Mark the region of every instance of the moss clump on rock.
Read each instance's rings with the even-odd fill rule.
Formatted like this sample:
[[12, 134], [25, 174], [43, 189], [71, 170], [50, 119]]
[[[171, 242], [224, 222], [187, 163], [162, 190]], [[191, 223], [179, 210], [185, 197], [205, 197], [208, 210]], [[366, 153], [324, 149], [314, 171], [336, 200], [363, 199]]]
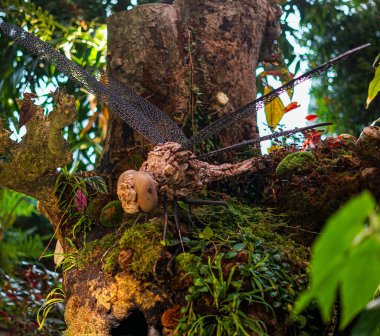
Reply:
[[137, 225], [127, 230], [120, 240], [119, 245], [121, 249], [131, 249], [133, 252], [133, 260], [131, 264], [131, 269], [136, 276], [140, 278], [144, 278], [152, 273], [154, 265], [159, 256], [162, 247], [161, 243], [162, 235], [162, 225], [157, 221], [152, 220], [147, 223]]
[[123, 219], [124, 212], [120, 201], [116, 200], [117, 201], [112, 201], [105, 205], [102, 210], [100, 216], [100, 221], [103, 226], [108, 227], [112, 227], [120, 225]]
[[301, 175], [310, 172], [315, 164], [316, 160], [314, 156], [311, 152], [297, 152], [288, 155], [280, 162], [276, 169], [276, 173], [280, 178], [285, 178], [292, 174], [297, 174]]
[[187, 273], [191, 272], [195, 273], [197, 265], [198, 259], [194, 254], [190, 253], [180, 253], [176, 258], [176, 263], [177, 271], [180, 272]]
[[125, 249], [130, 249], [133, 253], [133, 259], [129, 270], [134, 273], [135, 276], [141, 279], [145, 279], [148, 275], [152, 273], [154, 265], [158, 258], [162, 247], [161, 243], [162, 227], [161, 223], [151, 220], [149, 223], [139, 224], [126, 230], [122, 237], [119, 239], [119, 244], [109, 251], [105, 259], [104, 260], [103, 269], [108, 272], [112, 272], [116, 268], [120, 252]]

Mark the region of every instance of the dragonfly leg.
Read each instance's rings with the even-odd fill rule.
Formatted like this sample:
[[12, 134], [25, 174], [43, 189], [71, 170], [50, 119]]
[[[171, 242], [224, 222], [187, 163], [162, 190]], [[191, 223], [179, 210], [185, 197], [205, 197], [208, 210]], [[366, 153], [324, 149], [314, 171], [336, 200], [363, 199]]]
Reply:
[[169, 261], [166, 267], [167, 272], [171, 275], [174, 276], [174, 271], [173, 262], [174, 262], [176, 257], [179, 253], [180, 249], [178, 248], [177, 248], [172, 256]]
[[186, 197], [183, 199], [184, 203], [191, 205], [204, 205], [219, 206], [223, 206], [227, 207], [228, 205], [226, 202], [222, 201], [207, 200], [197, 199], [191, 199], [187, 197]]
[[[135, 226], [144, 214], [143, 212], [140, 212], [134, 222], [132, 226], [130, 227], [133, 228]], [[146, 218], [147, 220], [146, 216], [149, 214], [145, 214], [145, 220]]]
[[178, 206], [177, 197], [174, 197], [173, 200], [173, 205], [174, 219], [176, 227], [182, 248], [183, 252], [185, 252], [185, 251], [179, 225], [178, 210]]
[[167, 239], [167, 235], [169, 223], [169, 218], [167, 208], [167, 199], [165, 195], [163, 198], [164, 217], [164, 225], [163, 236], [162, 241], [165, 243]]

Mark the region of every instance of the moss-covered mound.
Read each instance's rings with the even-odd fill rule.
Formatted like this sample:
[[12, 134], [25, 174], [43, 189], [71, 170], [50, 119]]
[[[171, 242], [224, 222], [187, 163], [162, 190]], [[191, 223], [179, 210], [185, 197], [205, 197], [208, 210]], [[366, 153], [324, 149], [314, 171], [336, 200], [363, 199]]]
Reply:
[[[165, 293], [171, 293], [177, 305], [168, 308], [162, 316], [163, 332], [187, 335], [213, 335], [218, 327], [222, 331], [221, 335], [245, 334], [272, 335], [284, 335], [291, 330], [297, 332], [289, 335], [297, 335], [306, 327], [300, 322], [309, 319], [308, 313], [297, 319], [292, 318], [292, 310], [297, 293], [305, 287], [309, 253], [309, 249], [295, 243], [289, 238], [278, 233], [287, 226], [287, 218], [275, 214], [269, 209], [253, 207], [230, 200], [227, 207], [198, 207], [192, 210], [192, 229], [183, 230], [184, 253], [178, 243], [177, 236], [173, 234], [174, 239], [164, 246], [161, 241], [163, 228], [161, 222], [155, 219], [143, 224], [137, 224], [118, 233], [106, 235], [103, 239], [90, 242], [78, 253], [77, 265], [80, 270], [95, 264], [112, 276], [119, 274], [130, 275], [147, 283], [157, 283]], [[188, 214], [183, 207], [181, 215], [182, 223], [189, 219]], [[314, 326], [313, 322], [308, 321], [308, 330]]]
[[273, 206], [280, 212], [287, 213], [292, 228], [285, 232], [291, 234], [296, 241], [302, 244], [310, 245], [320, 231], [328, 217], [335, 211], [348, 199], [364, 188], [361, 178], [360, 166], [352, 142], [344, 138], [339, 139], [330, 138], [320, 144], [310, 152], [302, 152], [289, 154], [278, 164], [274, 174], [270, 175], [264, 190], [264, 203], [268, 206]]
[[287, 178], [285, 177], [290, 176], [293, 174], [305, 174], [311, 171], [316, 162], [314, 155], [310, 152], [296, 152], [288, 155], [280, 162], [276, 169], [276, 174], [282, 178]]

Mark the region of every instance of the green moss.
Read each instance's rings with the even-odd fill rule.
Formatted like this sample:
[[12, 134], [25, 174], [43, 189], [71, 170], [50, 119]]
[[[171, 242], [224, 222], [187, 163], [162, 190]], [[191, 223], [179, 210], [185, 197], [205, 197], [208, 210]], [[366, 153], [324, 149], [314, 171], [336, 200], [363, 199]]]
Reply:
[[126, 230], [119, 242], [119, 247], [122, 249], [131, 249], [133, 252], [133, 260], [131, 265], [131, 269], [139, 278], [144, 278], [152, 272], [154, 264], [156, 261], [162, 248], [161, 242], [162, 236], [162, 225], [156, 221], [149, 221], [151, 222], [136, 225], [130, 229]]
[[100, 261], [99, 255], [104, 252], [110, 247], [111, 247], [115, 240], [115, 234], [109, 234], [100, 239], [96, 239], [88, 243], [78, 252], [77, 263], [78, 268], [81, 269], [85, 268], [88, 264], [96, 260]]
[[107, 255], [104, 259], [104, 264], [103, 262], [102, 268], [104, 271], [112, 273], [115, 269], [117, 265], [118, 257], [120, 253], [121, 250], [120, 247], [116, 246], [116, 247], [109, 251]]
[[187, 274], [188, 273], [194, 273], [196, 272], [196, 268], [200, 258], [191, 253], [181, 253], [175, 258], [177, 270], [179, 273], [183, 273]]
[[123, 219], [124, 213], [122, 206], [120, 201], [116, 200], [117, 201], [112, 201], [103, 207], [100, 216], [100, 221], [103, 226], [107, 227], [111, 227], [120, 225]]
[[131, 249], [133, 252], [133, 261], [131, 265], [131, 270], [138, 277], [145, 278], [150, 274], [162, 248], [161, 242], [162, 226], [159, 222], [151, 221], [148, 223], [142, 224], [138, 224], [134, 227], [127, 229], [117, 244], [115, 233], [108, 234], [100, 240], [94, 240], [86, 244], [84, 248], [79, 251], [77, 261], [78, 268], [82, 269], [90, 263], [95, 263], [100, 262], [101, 258], [106, 251], [108, 251], [103, 261], [102, 267], [104, 271], [112, 272], [116, 269], [119, 255], [122, 249]]
[[276, 169], [276, 173], [279, 177], [284, 178], [291, 174], [305, 174], [311, 171], [311, 170], [315, 164], [316, 160], [314, 156], [311, 152], [295, 152], [297, 153], [292, 153], [286, 156], [278, 165]]
[[79, 269], [83, 269], [92, 259], [92, 258], [100, 248], [98, 239], [96, 239], [86, 244], [78, 253], [77, 261], [77, 265]]
[[294, 243], [294, 241], [287, 236], [279, 234], [276, 231], [284, 229], [287, 225], [287, 218], [283, 215], [274, 213], [271, 209], [265, 208], [253, 207], [233, 201], [229, 201], [228, 207], [199, 207], [193, 210], [193, 220], [203, 226], [207, 225], [213, 230], [213, 236], [209, 239], [192, 240], [193, 247], [192, 251], [204, 250], [212, 246], [231, 247], [235, 244], [241, 243], [244, 237], [247, 239], [259, 239], [264, 241], [267, 248], [276, 249], [283, 252], [289, 259], [292, 264], [304, 267], [308, 264], [309, 250], [305, 247]]

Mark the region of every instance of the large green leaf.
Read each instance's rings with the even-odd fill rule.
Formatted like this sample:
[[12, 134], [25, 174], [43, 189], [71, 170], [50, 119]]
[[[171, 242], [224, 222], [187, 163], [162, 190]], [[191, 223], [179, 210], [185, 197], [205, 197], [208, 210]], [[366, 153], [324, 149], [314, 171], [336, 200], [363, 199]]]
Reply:
[[358, 234], [363, 227], [365, 220], [374, 209], [376, 204], [373, 198], [369, 192], [365, 192], [347, 202], [340, 210], [330, 217], [321, 234], [316, 241], [313, 248], [313, 255], [311, 263], [312, 273], [312, 284], [317, 286], [333, 273], [345, 262], [346, 254], [352, 243], [353, 238]]
[[380, 297], [371, 302], [367, 305], [367, 309], [362, 313], [358, 321], [355, 325], [350, 336], [376, 336], [380, 335]]
[[355, 248], [352, 253], [346, 261], [346, 266], [343, 271], [342, 278], [341, 294], [342, 300], [342, 317], [340, 325], [342, 329], [347, 326], [354, 316], [356, 316], [367, 304], [373, 297], [380, 284], [380, 242], [378, 238], [373, 235]]
[[[348, 256], [352, 249], [354, 238], [365, 228], [364, 224], [370, 213], [374, 211], [375, 205], [375, 201], [369, 192], [366, 191], [346, 203], [340, 210], [330, 217], [321, 234], [316, 241], [313, 247], [313, 251], [311, 263], [311, 272], [310, 287], [307, 292], [302, 295], [296, 304], [294, 312], [298, 313], [303, 310], [312, 299], [315, 298], [322, 313], [323, 320], [328, 322], [332, 306], [336, 296], [338, 287], [347, 271], [346, 265]], [[363, 309], [362, 305], [359, 310]]]

